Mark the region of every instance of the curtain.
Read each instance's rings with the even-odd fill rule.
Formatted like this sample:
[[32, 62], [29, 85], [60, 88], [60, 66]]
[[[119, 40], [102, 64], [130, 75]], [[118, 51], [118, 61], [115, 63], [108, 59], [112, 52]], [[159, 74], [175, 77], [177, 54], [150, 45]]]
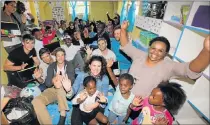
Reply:
[[129, 31], [127, 32], [132, 32], [133, 30], [134, 25], [135, 21], [135, 10], [136, 12], [135, 0], [132, 0], [131, 3], [131, 5], [128, 12], [128, 16], [129, 26], [127, 30]]
[[126, 0], [123, 0], [123, 4], [120, 17], [120, 25], [125, 19], [126, 21]]
[[76, 16], [76, 12], [75, 7], [76, 9], [76, 2], [78, 1], [70, 1], [70, 5], [72, 8], [72, 20], [73, 22]]
[[84, 15], [83, 16], [83, 20], [86, 21], [88, 20], [88, 8], [87, 1], [88, 0], [84, 1], [85, 9]]

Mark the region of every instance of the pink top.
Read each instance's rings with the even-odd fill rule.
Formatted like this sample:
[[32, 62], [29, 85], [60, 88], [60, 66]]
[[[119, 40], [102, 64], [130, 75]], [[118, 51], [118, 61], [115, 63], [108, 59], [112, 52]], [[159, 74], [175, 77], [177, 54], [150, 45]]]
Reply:
[[[55, 38], [56, 32], [54, 29], [50, 35], [49, 33], [47, 37], [43, 35], [43, 46], [44, 45], [50, 44], [53, 39]], [[43, 29], [42, 32], [44, 35], [45, 31]]]
[[160, 118], [165, 117], [168, 121], [168, 125], [172, 125], [173, 119], [173, 118], [167, 109], [162, 112], [160, 111], [155, 110], [153, 107], [153, 105], [149, 104], [148, 98], [145, 98], [143, 102], [143, 106], [139, 108], [133, 108], [133, 110], [138, 111], [136, 110], [142, 109], [141, 113], [139, 115], [136, 119], [133, 120], [132, 125], [147, 124], [151, 124], [155, 123], [155, 121], [156, 119], [162, 117]]

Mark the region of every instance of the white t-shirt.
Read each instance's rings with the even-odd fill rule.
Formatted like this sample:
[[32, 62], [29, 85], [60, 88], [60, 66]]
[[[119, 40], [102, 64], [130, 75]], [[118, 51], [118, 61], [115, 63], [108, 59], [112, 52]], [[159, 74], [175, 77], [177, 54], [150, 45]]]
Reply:
[[73, 59], [76, 54], [80, 49], [80, 48], [84, 46], [84, 44], [82, 40], [79, 40], [80, 45], [79, 46], [77, 45], [78, 46], [71, 44], [70, 48], [69, 46], [68, 48], [65, 44], [60, 46], [62, 47], [60, 48], [63, 48], [65, 50], [66, 54], [66, 60], [69, 61], [73, 60]]
[[44, 48], [43, 43], [42, 41], [35, 39], [35, 43], [34, 47], [36, 51], [38, 59], [41, 60], [39, 56], [39, 50], [42, 48]]
[[116, 59], [116, 56], [113, 51], [112, 52], [109, 48], [107, 54], [108, 55], [103, 55], [100, 49], [96, 49], [92, 52], [92, 56], [93, 55], [103, 56], [106, 60], [109, 59], [113, 59], [115, 63]]
[[[83, 100], [82, 104], [81, 102], [79, 107], [81, 111], [88, 113], [92, 111], [93, 110], [89, 111], [86, 111], [84, 108], [85, 104], [86, 105], [94, 104], [96, 102], [96, 98], [99, 93], [99, 92], [97, 89], [95, 93], [93, 94], [95, 95], [89, 96], [88, 94], [88, 96], [85, 100], [84, 102]], [[78, 104], [77, 101], [78, 97], [79, 99], [80, 93], [72, 100], [72, 104], [74, 105]]]

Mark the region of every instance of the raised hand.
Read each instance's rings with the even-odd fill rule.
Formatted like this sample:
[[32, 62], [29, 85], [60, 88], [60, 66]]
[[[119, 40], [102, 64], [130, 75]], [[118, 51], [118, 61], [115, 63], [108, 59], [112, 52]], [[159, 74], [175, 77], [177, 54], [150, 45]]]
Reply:
[[87, 55], [91, 55], [93, 51], [92, 47], [91, 49], [89, 45], [87, 45], [84, 50], [86, 51]]
[[82, 91], [84, 92], [80, 93], [79, 97], [81, 101], [84, 101], [87, 97], [88, 95], [86, 91]]
[[127, 27], [128, 29], [129, 23], [128, 21], [123, 21], [123, 23], [121, 25], [121, 29], [125, 29], [126, 31]]
[[204, 49], [207, 49], [205, 50], [210, 51], [210, 36], [209, 36], [205, 38], [204, 43]]
[[82, 33], [78, 32], [76, 34], [77, 39], [80, 40], [81, 40], [81, 34]]
[[99, 100], [98, 102], [102, 103], [106, 103], [107, 101], [107, 100], [103, 93], [100, 93], [96, 96], [100, 99]]
[[132, 102], [132, 104], [136, 107], [138, 107], [142, 105], [141, 103], [143, 100], [141, 96], [135, 96], [135, 97]]
[[55, 88], [59, 89], [60, 88], [62, 87], [62, 81], [63, 77], [61, 75], [57, 74], [55, 75], [57, 76], [53, 77], [52, 82], [54, 84]]
[[85, 38], [88, 38], [89, 36], [89, 32], [87, 28], [84, 28], [84, 29], [83, 33]]
[[21, 17], [22, 23], [25, 24], [27, 20], [27, 18], [25, 14], [22, 14]]
[[34, 76], [37, 80], [38, 79], [42, 77], [43, 71], [40, 67], [39, 70], [37, 67], [34, 71]]
[[63, 77], [62, 82], [62, 84], [65, 90], [68, 92], [71, 90], [71, 80], [69, 80], [67, 74]]
[[107, 67], [110, 68], [111, 68], [114, 62], [114, 60], [112, 59], [108, 59], [106, 60], [107, 62]]

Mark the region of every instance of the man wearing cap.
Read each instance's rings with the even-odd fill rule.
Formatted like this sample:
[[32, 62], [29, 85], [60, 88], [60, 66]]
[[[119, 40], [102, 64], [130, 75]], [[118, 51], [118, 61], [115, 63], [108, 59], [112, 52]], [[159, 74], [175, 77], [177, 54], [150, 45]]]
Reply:
[[83, 46], [84, 48], [84, 44], [81, 38], [81, 36], [79, 32], [77, 32], [77, 37], [80, 44], [81, 45], [76, 45], [72, 44], [72, 40], [71, 36], [67, 35], [69, 34], [64, 34], [63, 40], [65, 44], [60, 46], [62, 47], [60, 48], [63, 48], [66, 52], [66, 60], [68, 61], [72, 61], [73, 65], [74, 63], [75, 68], [77, 67], [81, 70], [83, 69], [84, 65], [84, 60], [83, 60], [79, 51]]

